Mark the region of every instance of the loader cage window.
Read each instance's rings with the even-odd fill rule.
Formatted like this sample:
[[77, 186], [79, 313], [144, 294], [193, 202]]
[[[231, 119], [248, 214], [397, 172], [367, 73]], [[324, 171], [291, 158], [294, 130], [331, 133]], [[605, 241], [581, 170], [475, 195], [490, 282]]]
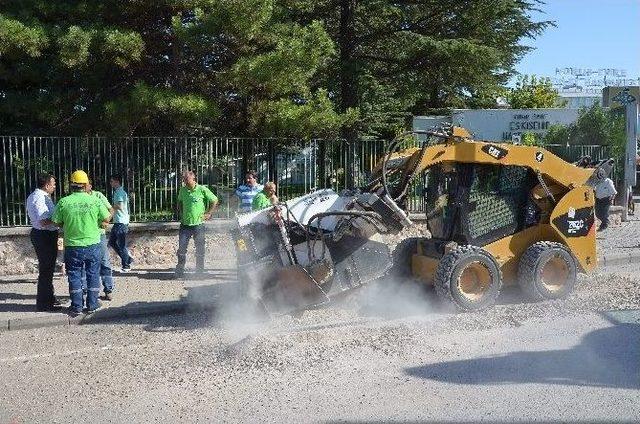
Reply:
[[494, 241], [523, 229], [528, 198], [536, 176], [525, 167], [513, 166], [458, 164], [436, 165], [425, 172], [425, 199], [427, 214], [427, 224], [433, 238], [483, 246]]
[[445, 171], [441, 165], [435, 165], [427, 170], [424, 175], [425, 181], [425, 203], [427, 214], [427, 226], [433, 238], [442, 239], [446, 239], [450, 237], [454, 227], [454, 222], [455, 210], [452, 204], [453, 197], [456, 193], [458, 182], [458, 176], [455, 168], [450, 168]]
[[475, 165], [473, 179], [470, 187], [467, 205], [463, 209], [462, 222], [467, 225], [465, 233], [468, 243], [482, 246], [521, 230], [524, 226], [525, 211], [530, 190], [532, 186], [532, 175], [528, 168], [517, 166]]

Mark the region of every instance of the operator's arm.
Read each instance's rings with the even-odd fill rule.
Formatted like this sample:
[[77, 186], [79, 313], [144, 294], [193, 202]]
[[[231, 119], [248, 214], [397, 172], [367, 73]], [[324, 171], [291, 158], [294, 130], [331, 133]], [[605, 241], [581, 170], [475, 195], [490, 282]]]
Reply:
[[610, 198], [610, 202], [613, 203], [615, 199], [615, 197], [618, 193], [613, 182], [609, 177], [607, 180], [607, 181], [609, 188], [610, 194], [611, 192]]
[[54, 222], [50, 219], [44, 219], [39, 221], [42, 226], [56, 226], [61, 227], [62, 225], [62, 223], [58, 224], [59, 223]]
[[209, 206], [207, 210], [204, 215], [204, 220], [208, 220], [210, 219], [213, 212], [217, 207], [218, 205], [218, 198], [206, 187], [204, 187], [204, 193], [205, 197], [208, 202]]
[[106, 197], [107, 196], [101, 195], [100, 198], [101, 199], [103, 204], [107, 209], [109, 212], [109, 217], [107, 221], [111, 221], [115, 212], [115, 210], [113, 206], [111, 205]]
[[107, 226], [112, 216], [110, 211], [103, 202], [100, 202], [99, 207], [100, 207], [99, 214], [100, 226], [105, 227]]
[[63, 224], [62, 213], [64, 205], [63, 204], [61, 200], [56, 206], [52, 215], [50, 219], [46, 219], [41, 221], [44, 225], [56, 225], [63, 228]]

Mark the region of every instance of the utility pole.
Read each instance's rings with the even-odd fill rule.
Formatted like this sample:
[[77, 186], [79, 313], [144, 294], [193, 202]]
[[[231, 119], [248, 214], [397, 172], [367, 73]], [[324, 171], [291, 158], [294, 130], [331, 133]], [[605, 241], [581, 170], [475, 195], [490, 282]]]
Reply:
[[626, 110], [626, 133], [627, 139], [625, 151], [624, 164], [623, 195], [623, 200], [622, 221], [628, 221], [628, 190], [636, 185], [636, 166], [638, 123], [638, 101], [634, 96], [629, 93], [629, 89], [625, 88], [616, 95], [612, 99], [624, 105]]

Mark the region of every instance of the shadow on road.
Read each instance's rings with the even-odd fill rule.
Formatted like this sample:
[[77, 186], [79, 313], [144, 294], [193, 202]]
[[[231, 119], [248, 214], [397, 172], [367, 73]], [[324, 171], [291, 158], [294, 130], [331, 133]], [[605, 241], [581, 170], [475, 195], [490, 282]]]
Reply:
[[226, 281], [231, 278], [235, 278], [236, 274], [235, 270], [226, 269], [207, 269], [202, 273], [186, 272], [182, 278], [175, 278], [175, 268], [167, 268], [165, 269], [149, 269], [135, 270], [124, 273], [118, 271], [114, 272], [114, 276], [125, 277], [135, 277], [140, 279], [153, 280], [160, 280], [164, 281], [171, 280], [198, 281], [217, 280]]
[[143, 325], [146, 331], [163, 332], [190, 330], [205, 327], [227, 326], [229, 322], [238, 323], [251, 323], [268, 320], [261, 308], [245, 299], [240, 295], [237, 282], [231, 281], [227, 277], [226, 282], [218, 282], [211, 284], [203, 284], [187, 287], [187, 295], [178, 300], [172, 301], [142, 302], [133, 302], [122, 306], [105, 308], [98, 311], [82, 322], [86, 324], [104, 324], [106, 320], [116, 324]]
[[640, 389], [640, 324], [623, 323], [594, 331], [584, 336], [579, 345], [568, 349], [541, 351], [515, 352], [504, 355], [438, 363], [405, 369], [406, 374], [421, 378], [457, 384], [477, 385], [535, 383], [635, 389]]

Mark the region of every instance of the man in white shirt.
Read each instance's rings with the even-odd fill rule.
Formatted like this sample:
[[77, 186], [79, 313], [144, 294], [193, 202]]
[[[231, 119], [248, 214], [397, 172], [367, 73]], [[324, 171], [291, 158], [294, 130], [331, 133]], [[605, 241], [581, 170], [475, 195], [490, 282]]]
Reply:
[[614, 183], [609, 177], [605, 179], [595, 186], [595, 212], [596, 216], [601, 222], [598, 231], [604, 231], [608, 226], [609, 209], [617, 193]]
[[55, 190], [57, 180], [50, 174], [45, 173], [39, 175], [37, 181], [38, 187], [27, 197], [26, 208], [32, 227], [30, 237], [38, 259], [38, 265], [39, 271], [37, 288], [36, 307], [37, 311], [53, 311], [61, 308], [61, 303], [55, 298], [53, 284], [53, 276], [56, 263], [57, 253], [58, 226], [52, 225], [43, 225], [43, 220], [49, 220], [53, 214], [54, 206], [51, 196]]

